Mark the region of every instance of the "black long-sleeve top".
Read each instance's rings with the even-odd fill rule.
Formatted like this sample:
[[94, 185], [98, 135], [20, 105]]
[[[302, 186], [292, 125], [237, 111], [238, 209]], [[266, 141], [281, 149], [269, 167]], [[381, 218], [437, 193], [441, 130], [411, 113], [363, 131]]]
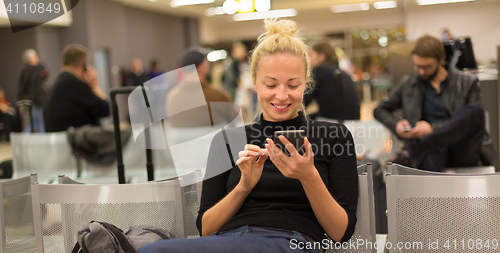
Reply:
[[46, 131], [51, 132], [64, 131], [69, 127], [79, 127], [88, 124], [98, 125], [101, 117], [108, 116], [110, 112], [108, 103], [95, 95], [89, 86], [84, 82], [75, 77], [74, 75], [68, 72], [62, 72], [49, 92], [48, 97], [44, 105], [44, 118]]
[[39, 106], [43, 106], [44, 96], [45, 98], [45, 92], [44, 83], [47, 78], [47, 69], [41, 64], [36, 65], [27, 65], [23, 70], [20, 77], [19, 83], [18, 100], [28, 99], [33, 101], [33, 103]]
[[307, 106], [314, 98], [317, 100], [319, 108], [319, 115], [328, 118], [339, 119], [341, 107], [344, 111], [343, 119], [355, 120], [360, 119], [360, 100], [354, 83], [349, 75], [343, 71], [341, 71], [341, 75], [342, 95], [338, 96], [338, 85], [335, 75], [335, 71], [340, 69], [338, 67], [330, 63], [326, 63], [314, 68], [313, 71], [313, 75], [316, 83], [315, 88], [312, 92], [304, 97], [304, 104]]
[[[232, 146], [231, 139], [244, 131], [247, 138], [247, 143], [264, 147], [266, 138], [272, 138], [274, 131], [305, 129], [309, 140], [312, 144], [314, 155], [314, 164], [329, 191], [333, 197], [346, 212], [348, 217], [348, 225], [341, 242], [349, 240], [353, 233], [355, 228], [358, 193], [358, 179], [354, 146], [351, 134], [344, 125], [308, 120], [301, 114], [296, 118], [281, 122], [271, 122], [261, 119], [256, 123], [232, 130], [226, 130], [226, 138]], [[249, 194], [238, 212], [221, 228], [220, 232], [229, 230], [246, 225], [267, 227], [297, 231], [310, 237], [319, 242], [326, 238], [324, 230], [319, 223], [314, 214], [311, 205], [299, 180], [284, 177], [268, 157], [265, 163], [260, 180]], [[216, 176], [204, 180], [200, 208], [197, 220], [197, 226], [201, 235], [201, 221], [205, 212], [221, 200], [238, 184], [241, 174], [237, 166], [231, 168], [223, 135], [219, 133], [214, 137], [209, 154], [206, 175], [214, 175], [214, 171], [221, 173]], [[228, 168], [220, 168], [221, 164], [226, 164]], [[240, 152], [244, 148], [244, 142], [240, 148]]]

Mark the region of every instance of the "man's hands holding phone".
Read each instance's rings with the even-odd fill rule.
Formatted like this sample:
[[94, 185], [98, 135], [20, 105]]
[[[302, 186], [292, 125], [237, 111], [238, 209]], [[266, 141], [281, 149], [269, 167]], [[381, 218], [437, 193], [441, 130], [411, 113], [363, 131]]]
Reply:
[[418, 121], [415, 126], [415, 127], [412, 128], [409, 122], [405, 119], [399, 121], [396, 125], [396, 134], [400, 137], [404, 139], [420, 139], [432, 133], [433, 133], [433, 129], [431, 125], [426, 121]]

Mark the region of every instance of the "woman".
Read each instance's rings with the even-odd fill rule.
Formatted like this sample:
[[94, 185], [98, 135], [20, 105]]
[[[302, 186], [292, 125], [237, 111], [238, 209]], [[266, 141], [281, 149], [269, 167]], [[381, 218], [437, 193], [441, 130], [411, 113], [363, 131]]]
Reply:
[[313, 45], [309, 51], [311, 65], [314, 67], [313, 74], [315, 78], [316, 86], [314, 91], [310, 94], [305, 96], [304, 101], [305, 107], [314, 99], [318, 100], [319, 110], [318, 116], [332, 119], [353, 120], [360, 120], [360, 100], [353, 81], [350, 76], [343, 71], [339, 69], [335, 50], [328, 42], [321, 42]]
[[[267, 32], [259, 37], [259, 42], [252, 54], [251, 67], [254, 85], [262, 114], [257, 122], [240, 129], [226, 130], [228, 140], [236, 132], [244, 130], [249, 144], [245, 145], [234, 167], [223, 169], [221, 173], [204, 181], [202, 196], [197, 225], [202, 237], [195, 240], [169, 240], [159, 242], [143, 247], [140, 252], [244, 252], [319, 252], [323, 249], [304, 249], [305, 243], [320, 242], [326, 238], [325, 233], [336, 242], [347, 241], [354, 231], [358, 184], [354, 146], [351, 135], [345, 126], [331, 123], [308, 121], [303, 113], [302, 97], [309, 86], [310, 72], [306, 45], [296, 35], [297, 29], [294, 21], [282, 20], [265, 21]], [[291, 157], [280, 151], [271, 139], [275, 130], [305, 129], [308, 137], [304, 139], [305, 155], [301, 155], [292, 147], [288, 147]], [[215, 170], [221, 170], [219, 160], [228, 153], [223, 138], [220, 133], [212, 142], [206, 175]], [[285, 145], [290, 143], [281, 135], [280, 139]]]

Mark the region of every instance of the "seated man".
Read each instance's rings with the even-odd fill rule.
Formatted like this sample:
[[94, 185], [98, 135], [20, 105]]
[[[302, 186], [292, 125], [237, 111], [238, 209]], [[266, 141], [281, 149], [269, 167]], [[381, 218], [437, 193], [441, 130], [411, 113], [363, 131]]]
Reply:
[[[441, 41], [434, 37], [425, 35], [417, 40], [412, 56], [418, 74], [405, 75], [392, 91], [388, 99], [382, 102], [374, 111], [375, 118], [397, 134], [406, 143], [403, 151], [392, 162], [431, 171], [440, 171], [446, 167], [454, 167], [477, 166], [481, 158], [482, 142], [486, 134], [484, 114], [481, 104], [478, 79], [475, 75], [459, 71], [455, 68], [445, 66], [445, 52]], [[392, 112], [401, 108], [403, 112], [403, 120], [396, 117]], [[483, 165], [490, 165], [487, 161], [482, 160]]]
[[80, 45], [69, 45], [64, 49], [63, 56], [63, 71], [59, 76], [54, 85], [49, 92], [48, 98], [44, 105], [44, 115], [46, 130], [48, 132], [64, 131], [69, 127], [79, 127], [88, 124], [99, 125], [99, 118], [108, 116], [110, 112], [108, 103], [105, 101], [106, 97], [104, 93], [98, 84], [97, 73], [93, 67], [88, 66], [89, 58], [89, 50]]

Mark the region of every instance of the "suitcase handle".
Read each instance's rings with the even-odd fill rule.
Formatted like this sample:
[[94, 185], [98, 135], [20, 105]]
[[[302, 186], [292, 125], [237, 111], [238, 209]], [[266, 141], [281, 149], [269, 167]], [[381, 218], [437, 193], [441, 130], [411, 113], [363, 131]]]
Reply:
[[[139, 86], [129, 86], [116, 88], [110, 90], [110, 95], [112, 106], [113, 120], [115, 132], [115, 139], [117, 154], [117, 164], [119, 184], [126, 184], [125, 173], [123, 161], [122, 147], [121, 138], [121, 134], [119, 124], [118, 110], [118, 106], [116, 100], [116, 94], [129, 94]], [[146, 166], [147, 170], [148, 181], [154, 181], [154, 169], [152, 161], [152, 154], [151, 149], [146, 149], [146, 158], [147, 162]], [[149, 107], [149, 102], [146, 95], [144, 86], [141, 85], [147, 107]], [[150, 135], [149, 130], [147, 127], [145, 131], [146, 137], [146, 142], [150, 142]]]

